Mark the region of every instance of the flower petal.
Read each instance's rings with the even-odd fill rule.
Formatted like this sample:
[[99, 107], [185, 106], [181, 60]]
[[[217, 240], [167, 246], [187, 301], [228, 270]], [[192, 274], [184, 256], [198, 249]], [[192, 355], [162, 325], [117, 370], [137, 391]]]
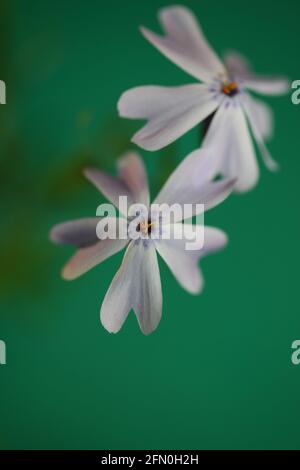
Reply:
[[290, 84], [288, 78], [264, 77], [253, 77], [251, 78], [247, 78], [244, 83], [245, 87], [255, 92], [267, 95], [272, 95], [274, 96], [286, 94], [290, 88]]
[[241, 79], [244, 87], [248, 88], [255, 92], [270, 95], [281, 95], [287, 93], [290, 88], [289, 80], [285, 77], [261, 76], [255, 74], [252, 70], [250, 64], [247, 59], [240, 54], [241, 53], [231, 51], [225, 55], [225, 63], [227, 68], [233, 79]]
[[232, 79], [244, 79], [245, 77], [249, 77], [251, 68], [248, 59], [241, 54], [235, 51], [229, 51], [224, 55], [224, 60], [226, 67]]
[[118, 162], [118, 167], [119, 177], [126, 185], [129, 189], [132, 195], [132, 197], [135, 203], [140, 203], [145, 205], [148, 207], [150, 203], [150, 197], [148, 184], [148, 180], [144, 164], [140, 156], [135, 152], [127, 152]]
[[118, 178], [114, 177], [99, 170], [95, 168], [86, 168], [84, 171], [84, 175], [115, 207], [119, 207], [119, 197], [123, 196], [127, 197], [128, 205], [130, 205], [134, 203], [131, 192], [127, 186], [123, 181]]
[[[200, 250], [194, 251], [185, 251], [185, 240], [176, 239], [172, 237], [170, 240], [163, 239], [155, 241], [156, 248], [160, 255], [168, 266], [176, 279], [184, 289], [193, 294], [200, 293], [203, 288], [204, 283], [202, 275], [198, 266], [198, 262], [200, 257]], [[177, 226], [180, 228], [181, 224], [176, 224], [172, 226], [176, 232]]]
[[112, 281], [103, 301], [100, 312], [100, 318], [102, 324], [109, 333], [117, 333], [123, 325], [132, 307], [133, 302], [132, 298], [135, 292], [133, 286], [134, 281], [136, 276], [136, 272], [134, 260], [133, 243], [130, 243], [127, 249], [120, 267]]
[[249, 95], [245, 95], [244, 97], [247, 101], [247, 105], [252, 116], [253, 116], [253, 120], [263, 139], [269, 139], [273, 136], [274, 125], [273, 112], [271, 108], [266, 104], [260, 100], [256, 99]]
[[[177, 239], [182, 232], [182, 224], [172, 224], [173, 236], [168, 240], [163, 239], [155, 241], [156, 248], [181, 286], [189, 292], [195, 294], [201, 292], [204, 285], [204, 281], [200, 270], [198, 266], [199, 259], [211, 252], [217, 251], [225, 246], [227, 242], [227, 236], [220, 230], [213, 228], [184, 224], [186, 238]], [[199, 246], [199, 248], [191, 251], [186, 249], [186, 242], [190, 243], [191, 235], [195, 235], [195, 231], [199, 232], [197, 236], [201, 239], [204, 231], [204, 246]]]
[[133, 152], [128, 152], [118, 160], [118, 177], [111, 176], [95, 168], [89, 168], [85, 169], [84, 173], [88, 180], [92, 182], [101, 193], [117, 207], [119, 207], [119, 196], [126, 196], [128, 199], [128, 205], [130, 205], [138, 202], [149, 206], [149, 194], [148, 183], [143, 161], [137, 153]]
[[100, 316], [103, 325], [110, 333], [117, 333], [121, 328], [130, 310], [133, 309], [136, 315], [141, 329], [144, 334], [149, 334], [156, 329], [161, 319], [162, 305], [162, 296], [159, 270], [155, 248], [150, 242], [146, 249], [142, 243], [137, 243], [131, 242], [127, 249], [121, 266], [114, 278], [102, 304]]
[[180, 203], [181, 204], [194, 202], [198, 199], [199, 189], [203, 184], [208, 182], [216, 176], [218, 169], [218, 159], [215, 153], [210, 149], [199, 149], [194, 151], [190, 154], [181, 162], [170, 176], [162, 188], [155, 200], [155, 203], [166, 203], [170, 205], [176, 203]]
[[136, 285], [138, 292], [133, 307], [139, 323], [139, 325], [143, 333], [147, 335], [153, 332], [157, 327], [161, 319], [162, 311], [162, 295], [160, 275], [156, 251], [153, 243], [150, 243], [145, 250], [142, 243], [140, 243], [136, 249], [143, 252], [143, 254], [139, 255], [140, 265], [137, 271], [137, 278]]
[[263, 135], [261, 130], [259, 126], [259, 122], [257, 121], [255, 111], [251, 105], [251, 100], [244, 100], [243, 105], [246, 114], [248, 118], [249, 123], [262, 157], [265, 164], [268, 169], [273, 172], [278, 171], [279, 167], [278, 163], [273, 159], [271, 155], [264, 142]]
[[94, 245], [79, 249], [68, 262], [65, 266], [62, 273], [63, 278], [67, 280], [73, 280], [79, 277], [105, 260], [116, 253], [123, 249], [128, 244], [128, 240], [117, 239], [115, 240], [106, 238], [108, 239], [101, 240], [94, 244]]
[[132, 141], [144, 149], [152, 151], [160, 149], [168, 145], [194, 127], [209, 115], [213, 113], [218, 106], [218, 101], [214, 99], [207, 85], [195, 84], [178, 87], [145, 86], [134, 88], [124, 93], [119, 100], [118, 107], [120, 116], [136, 119], [147, 119], [148, 123], [138, 132], [134, 136]]
[[[217, 175], [220, 168], [220, 158], [218, 148], [211, 147], [197, 150], [186, 157], [171, 175], [156, 198], [153, 204], [167, 204], [171, 206], [178, 203], [182, 206], [185, 204], [205, 204], [205, 211], [220, 203], [229, 195], [233, 188], [235, 180], [230, 179], [214, 182], [211, 180]], [[194, 215], [200, 214], [194, 206]], [[178, 221], [181, 219], [174, 219]]]
[[59, 224], [53, 227], [50, 233], [50, 238], [54, 243], [61, 244], [69, 244], [74, 245], [81, 248], [91, 245], [97, 242], [98, 238], [96, 232], [96, 228], [100, 218], [94, 218], [86, 218], [67, 222]]
[[240, 192], [249, 191], [257, 184], [259, 176], [259, 170], [252, 140], [242, 108], [238, 105], [234, 104], [228, 107], [224, 104], [217, 112], [213, 119], [206, 136], [203, 145], [205, 147], [212, 145], [216, 146], [220, 161], [220, 173], [229, 178], [236, 178], [235, 191]]
[[225, 248], [228, 243], [228, 238], [226, 234], [226, 233], [219, 229], [211, 227], [205, 227], [204, 230], [204, 246], [201, 253], [200, 257], [202, 258], [212, 253], [214, 253], [224, 248]]
[[162, 37], [152, 32], [145, 28], [140, 28], [146, 39], [163, 54], [177, 65], [194, 77], [201, 80], [208, 82], [213, 78], [220, 74], [225, 74], [224, 66], [205, 38], [196, 18], [190, 10], [181, 6], [170, 6], [159, 11], [159, 20], [166, 36]]
[[[234, 189], [236, 182], [236, 177], [228, 178], [224, 178], [219, 181], [212, 182], [205, 185], [201, 188], [201, 193], [199, 190], [199, 198], [196, 204], [204, 204], [204, 210], [207, 211], [219, 205], [231, 194]], [[202, 212], [196, 211], [192, 215], [198, 215]]]

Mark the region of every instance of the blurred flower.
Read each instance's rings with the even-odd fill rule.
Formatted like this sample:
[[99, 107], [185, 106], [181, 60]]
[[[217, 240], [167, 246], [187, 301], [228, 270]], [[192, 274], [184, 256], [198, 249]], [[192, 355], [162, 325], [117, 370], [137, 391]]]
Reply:
[[226, 56], [224, 65], [207, 42], [194, 16], [187, 8], [180, 6], [171, 6], [160, 11], [159, 18], [165, 34], [164, 38], [142, 27], [142, 34], [163, 54], [177, 65], [194, 77], [205, 83], [174, 87], [146, 86], [134, 88], [124, 93], [117, 105], [121, 116], [136, 119], [147, 119], [148, 123], [133, 137], [132, 141], [144, 149], [154, 151], [162, 148], [171, 143], [205, 119], [215, 113], [204, 143], [205, 147], [212, 142], [219, 143], [220, 173], [237, 179], [235, 191], [248, 191], [258, 182], [259, 171], [251, 136], [252, 132], [267, 167], [274, 171], [277, 167], [263, 141], [272, 135], [272, 115], [268, 106], [249, 96], [247, 89], [267, 95], [279, 95], [285, 93], [289, 88], [287, 79], [281, 78], [260, 77], [253, 74], [246, 60], [236, 53], [231, 53]]
[[[62, 274], [65, 279], [70, 280], [77, 278], [114, 254], [127, 247], [121, 267], [115, 276], [101, 306], [101, 322], [108, 331], [115, 333], [120, 330], [130, 310], [133, 309], [137, 317], [140, 327], [144, 334], [149, 334], [158, 326], [162, 311], [162, 297], [160, 277], [156, 251], [161, 255], [182, 287], [192, 293], [199, 293], [203, 287], [203, 280], [198, 267], [198, 260], [209, 253], [220, 249], [226, 244], [227, 238], [223, 232], [214, 228], [193, 225], [178, 219], [169, 224], [171, 239], [155, 239], [151, 237], [160, 221], [165, 228], [164, 222], [155, 218], [142, 220], [139, 227], [143, 236], [139, 239], [131, 239], [129, 230], [126, 239], [98, 239], [96, 229], [100, 218], [95, 217], [73, 221], [54, 226], [49, 237], [56, 243], [74, 245], [79, 249], [64, 268]], [[196, 208], [193, 215], [197, 215], [198, 208], [197, 204], [204, 204], [206, 209], [210, 209], [223, 201], [233, 189], [234, 181], [226, 179], [213, 181], [217, 168], [218, 158], [209, 150], [197, 150], [188, 156], [168, 179], [153, 204], [194, 204]], [[142, 204], [149, 207], [150, 199], [146, 173], [142, 161], [136, 153], [127, 153], [118, 163], [119, 175], [115, 178], [93, 168], [85, 170], [86, 177], [117, 207], [120, 196], [127, 196], [130, 202]], [[176, 234], [184, 226], [191, 230], [201, 230], [204, 235], [204, 243], [198, 250], [186, 251], [186, 239], [177, 239]], [[203, 206], [198, 209], [203, 211]]]

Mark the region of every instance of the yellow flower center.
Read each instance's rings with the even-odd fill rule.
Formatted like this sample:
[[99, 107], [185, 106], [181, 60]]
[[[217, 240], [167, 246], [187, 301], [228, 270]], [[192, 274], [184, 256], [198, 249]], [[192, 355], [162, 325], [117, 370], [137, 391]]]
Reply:
[[148, 235], [151, 231], [151, 227], [153, 226], [153, 222], [145, 221], [139, 224], [140, 231], [144, 234], [142, 235]]
[[233, 97], [231, 96], [235, 96], [239, 91], [238, 86], [238, 84], [234, 81], [229, 83], [228, 82], [223, 84], [221, 91], [228, 96]]

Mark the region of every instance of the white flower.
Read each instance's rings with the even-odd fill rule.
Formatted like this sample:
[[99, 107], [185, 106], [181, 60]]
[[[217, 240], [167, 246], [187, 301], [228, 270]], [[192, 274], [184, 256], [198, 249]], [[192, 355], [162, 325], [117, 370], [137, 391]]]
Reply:
[[263, 142], [272, 135], [272, 115], [268, 106], [249, 95], [247, 89], [267, 95], [279, 95], [285, 93], [289, 87], [288, 80], [281, 78], [277, 79], [257, 76], [252, 73], [246, 60], [236, 53], [231, 53], [226, 56], [224, 65], [207, 42], [194, 16], [187, 8], [180, 6], [171, 6], [160, 11], [159, 17], [165, 36], [160, 36], [145, 28], [141, 28], [143, 35], [164, 55], [203, 84], [194, 84], [178, 87], [143, 86], [132, 89], [123, 94], [118, 104], [120, 116], [136, 119], [147, 119], [148, 123], [133, 137], [132, 141], [144, 149], [154, 151], [167, 146], [209, 116], [215, 114], [203, 145], [208, 146], [212, 142], [219, 144], [220, 172], [228, 177], [237, 177], [236, 191], [248, 191], [258, 182], [259, 171], [251, 135], [253, 134], [265, 163], [270, 170], [275, 170], [277, 166]]
[[[226, 244], [227, 238], [223, 232], [215, 228], [188, 225], [188, 230], [201, 230], [204, 235], [204, 244], [202, 248], [192, 251], [186, 251], [185, 246], [186, 240], [173, 236], [169, 239], [151, 239], [151, 233], [155, 231], [156, 220], [143, 220], [140, 225], [141, 233], [150, 235], [146, 239], [132, 240], [129, 233], [128, 239], [112, 239], [98, 240], [96, 233], [96, 228], [100, 218], [89, 218], [60, 224], [52, 229], [50, 237], [56, 243], [76, 245], [78, 250], [64, 268], [62, 274], [65, 279], [70, 280], [77, 278], [112, 255], [127, 247], [121, 267], [115, 276], [106, 295], [101, 308], [101, 322], [108, 331], [115, 333], [120, 330], [131, 309], [135, 312], [141, 329], [144, 334], [149, 334], [158, 326], [162, 311], [162, 297], [160, 277], [156, 251], [161, 255], [182, 287], [192, 293], [199, 293], [203, 287], [203, 280], [198, 267], [198, 260], [209, 253], [220, 249]], [[227, 179], [213, 181], [217, 168], [217, 157], [210, 150], [196, 150], [184, 160], [170, 177], [155, 200], [153, 204], [203, 204], [209, 209], [222, 202], [230, 193], [235, 182]], [[117, 207], [119, 196], [127, 196], [130, 202], [150, 206], [150, 199], [147, 178], [142, 161], [136, 153], [128, 153], [120, 160], [118, 177], [114, 178], [95, 169], [85, 170], [86, 177]], [[181, 229], [183, 220], [177, 220], [169, 227], [173, 235]], [[193, 215], [197, 215], [196, 209]]]

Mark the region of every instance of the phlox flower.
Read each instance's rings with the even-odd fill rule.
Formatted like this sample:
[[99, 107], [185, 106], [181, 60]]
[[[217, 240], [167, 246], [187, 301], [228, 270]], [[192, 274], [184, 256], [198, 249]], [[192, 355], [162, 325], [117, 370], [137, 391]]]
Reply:
[[[120, 196], [126, 196], [130, 204], [134, 204], [137, 208], [141, 207], [137, 229], [141, 236], [137, 238], [132, 236], [129, 229], [126, 237], [122, 237], [99, 239], [97, 228], [103, 220], [98, 217], [81, 219], [60, 224], [52, 229], [50, 237], [55, 243], [75, 245], [77, 251], [64, 268], [62, 274], [65, 279], [74, 280], [122, 249], [126, 250], [121, 266], [113, 279], [102, 304], [100, 315], [102, 324], [109, 332], [116, 333], [120, 330], [131, 309], [133, 309], [143, 334], [149, 334], [157, 328], [162, 314], [162, 292], [157, 253], [162, 257], [181, 286], [189, 292], [195, 294], [201, 292], [204, 282], [198, 263], [199, 259], [224, 247], [227, 242], [227, 236], [219, 229], [192, 224], [191, 219], [184, 221], [184, 215], [166, 223], [166, 209], [163, 217], [151, 210], [152, 206], [164, 204], [165, 206], [193, 204], [193, 212], [189, 215], [196, 216], [222, 202], [231, 192], [235, 181], [227, 179], [215, 180], [218, 158], [211, 150], [197, 150], [184, 159], [167, 181], [151, 206], [147, 177], [141, 158], [135, 153], [131, 152], [122, 157], [118, 164], [118, 177], [113, 177], [93, 168], [86, 169], [85, 175], [105, 196], [115, 206], [119, 208]], [[203, 240], [190, 251], [185, 248], [191, 232], [203, 232]], [[171, 235], [166, 239], [156, 235], [167, 232]], [[144, 217], [144, 206], [149, 208], [148, 215]], [[177, 238], [178, 233], [185, 235]]]
[[236, 178], [235, 190], [240, 192], [249, 190], [255, 186], [259, 177], [259, 170], [252, 138], [255, 140], [266, 166], [273, 171], [278, 167], [265, 145], [265, 140], [271, 137], [273, 129], [271, 110], [266, 104], [250, 95], [249, 91], [267, 95], [280, 95], [287, 92], [290, 83], [284, 78], [263, 77], [253, 74], [247, 60], [237, 53], [227, 53], [223, 63], [208, 43], [193, 13], [183, 6], [170, 6], [159, 11], [159, 20], [165, 35], [161, 36], [143, 27], [141, 31], [145, 38], [164, 55], [174, 63], [200, 82], [177, 87], [145, 86], [134, 88], [124, 93], [119, 100], [118, 107], [120, 116], [135, 119], [144, 119], [148, 121], [146, 125], [134, 135], [132, 141], [142, 148], [152, 151], [158, 150], [170, 144], [210, 116], [214, 116], [202, 146], [218, 145], [219, 165], [219, 173], [231, 178]]

